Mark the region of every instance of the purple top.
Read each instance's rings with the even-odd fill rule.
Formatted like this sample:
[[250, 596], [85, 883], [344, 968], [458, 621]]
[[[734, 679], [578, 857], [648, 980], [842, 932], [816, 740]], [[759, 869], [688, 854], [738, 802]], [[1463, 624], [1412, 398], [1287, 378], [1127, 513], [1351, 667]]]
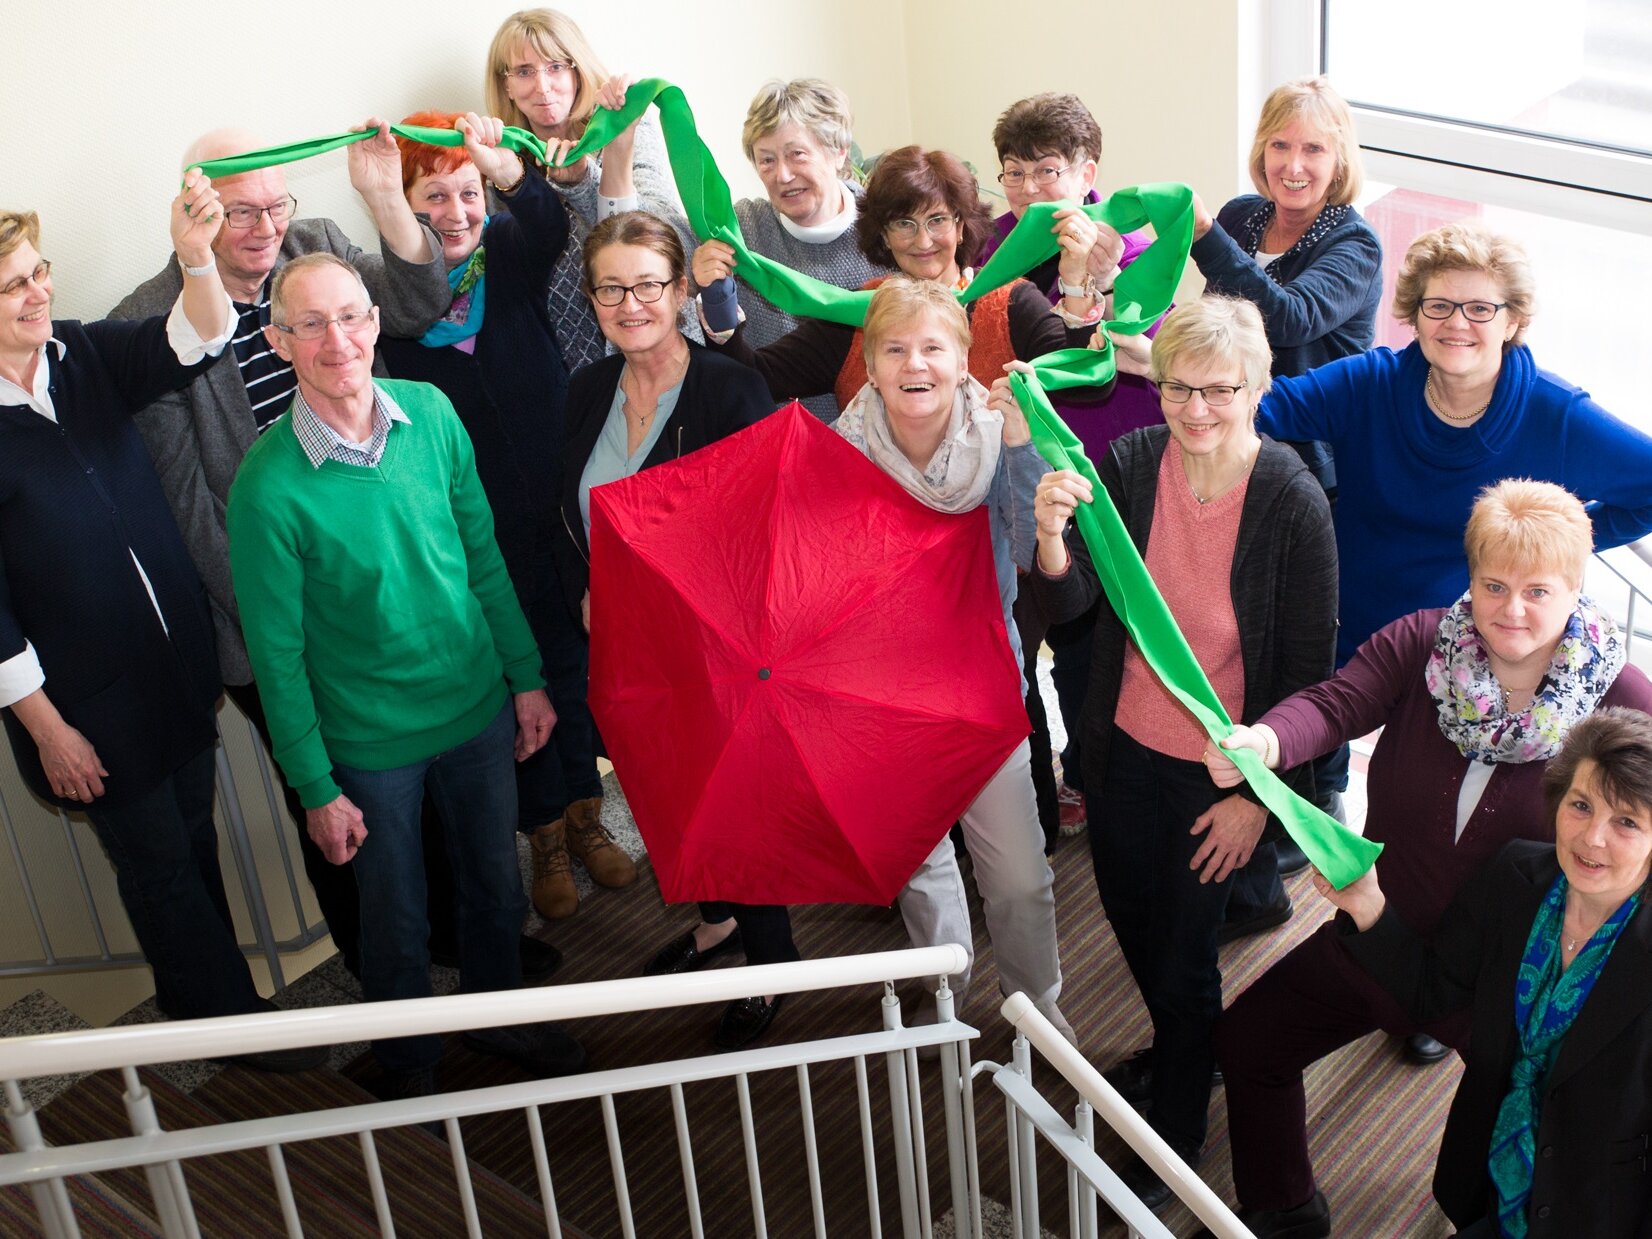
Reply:
[[[1459, 839], [1455, 838], [1457, 801], [1468, 762], [1439, 730], [1435, 701], [1423, 682], [1424, 667], [1436, 640], [1443, 609], [1425, 609], [1397, 619], [1375, 632], [1331, 679], [1293, 694], [1259, 718], [1280, 737], [1280, 769], [1287, 769], [1382, 727], [1368, 770], [1368, 811], [1365, 836], [1386, 845], [1377, 863], [1384, 891], [1397, 914], [1418, 934], [1430, 936], [1460, 886], [1514, 838], [1552, 841], [1554, 831], [1540, 790], [1544, 762], [1498, 763]], [[1652, 684], [1638, 668], [1626, 665], [1600, 704], [1648, 710], [1652, 703]]]
[[[1162, 424], [1163, 417], [1157, 397], [1144, 377], [1120, 374], [1110, 396], [1102, 401], [1084, 400], [1084, 389], [1050, 393], [1054, 408], [1078, 438], [1092, 463], [1100, 459], [1114, 439], [1139, 427]], [[1058, 284], [1059, 256], [1054, 256], [1025, 276], [1046, 293], [1053, 307], [1060, 299]], [[994, 233], [977, 257], [976, 267], [983, 265], [1002, 243], [1018, 221], [1013, 212], [1006, 212], [994, 221]], [[1152, 238], [1142, 230], [1123, 234], [1124, 248], [1120, 263], [1121, 269], [1134, 261], [1150, 246]], [[1086, 205], [1102, 201], [1093, 189], [1086, 195]], [[1150, 338], [1157, 329], [1157, 323], [1146, 332]]]

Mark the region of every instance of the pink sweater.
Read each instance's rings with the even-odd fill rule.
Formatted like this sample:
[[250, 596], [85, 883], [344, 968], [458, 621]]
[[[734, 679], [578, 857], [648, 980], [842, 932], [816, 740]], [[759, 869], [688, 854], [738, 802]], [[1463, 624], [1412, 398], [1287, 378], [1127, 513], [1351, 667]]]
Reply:
[[[1153, 520], [1144, 561], [1195, 656], [1231, 718], [1241, 717], [1244, 700], [1243, 660], [1230, 583], [1235, 545], [1250, 474], [1227, 492], [1204, 504], [1198, 503], [1185, 477], [1179, 445], [1172, 438], [1165, 448], [1158, 475]], [[1115, 723], [1139, 743], [1168, 756], [1199, 762], [1207, 740], [1204, 731], [1190, 711], [1167, 690], [1144, 661], [1133, 642], [1127, 639]]]

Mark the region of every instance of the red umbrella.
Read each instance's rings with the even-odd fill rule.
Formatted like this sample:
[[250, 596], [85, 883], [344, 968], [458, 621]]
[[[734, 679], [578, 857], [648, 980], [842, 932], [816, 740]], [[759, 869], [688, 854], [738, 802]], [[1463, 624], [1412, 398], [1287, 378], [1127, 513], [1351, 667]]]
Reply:
[[795, 403], [727, 440], [592, 491], [590, 703], [668, 901], [711, 899], [755, 903], [888, 903], [1029, 730], [1016, 665], [1005, 634], [985, 510], [950, 516], [923, 507], [844, 440]]

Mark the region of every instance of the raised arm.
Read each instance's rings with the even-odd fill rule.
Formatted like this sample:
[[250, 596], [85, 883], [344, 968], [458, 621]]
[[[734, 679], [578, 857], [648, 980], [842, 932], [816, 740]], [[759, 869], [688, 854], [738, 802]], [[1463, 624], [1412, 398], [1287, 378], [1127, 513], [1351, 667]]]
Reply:
[[435, 239], [420, 225], [403, 193], [400, 154], [387, 122], [377, 117], [371, 117], [363, 123], [352, 127], [352, 132], [375, 131], [375, 136], [351, 145], [346, 150], [350, 182], [361, 196], [389, 251], [408, 262], [419, 263], [429, 256], [428, 247]]

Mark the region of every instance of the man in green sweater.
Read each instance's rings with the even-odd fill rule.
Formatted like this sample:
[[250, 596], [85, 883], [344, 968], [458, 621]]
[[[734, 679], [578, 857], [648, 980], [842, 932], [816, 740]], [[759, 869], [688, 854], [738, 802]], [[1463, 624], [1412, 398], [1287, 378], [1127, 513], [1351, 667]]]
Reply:
[[[361, 894], [361, 981], [368, 1001], [430, 996], [420, 805], [427, 786], [442, 815], [456, 890], [463, 991], [512, 989], [522, 982], [517, 938], [527, 910], [516, 855], [516, 793], [512, 765], [543, 746], [556, 720], [541, 677], [541, 661], [494, 538], [492, 515], [477, 475], [470, 441], [445, 396], [426, 384], [372, 379], [378, 313], [355, 270], [330, 254], [314, 254], [287, 263], [273, 284], [269, 343], [294, 369], [298, 388], [289, 410], [248, 452], [230, 492], [227, 515], [232, 573], [252, 667], [263, 696], [276, 758], [307, 810], [307, 830], [330, 862], [352, 864]], [[514, 1059], [542, 1075], [582, 1070], [585, 1052], [573, 1038], [549, 1024], [473, 1030], [464, 1037], [470, 1049]], [[431, 1035], [374, 1042], [392, 1096], [432, 1093], [441, 1038]]]

